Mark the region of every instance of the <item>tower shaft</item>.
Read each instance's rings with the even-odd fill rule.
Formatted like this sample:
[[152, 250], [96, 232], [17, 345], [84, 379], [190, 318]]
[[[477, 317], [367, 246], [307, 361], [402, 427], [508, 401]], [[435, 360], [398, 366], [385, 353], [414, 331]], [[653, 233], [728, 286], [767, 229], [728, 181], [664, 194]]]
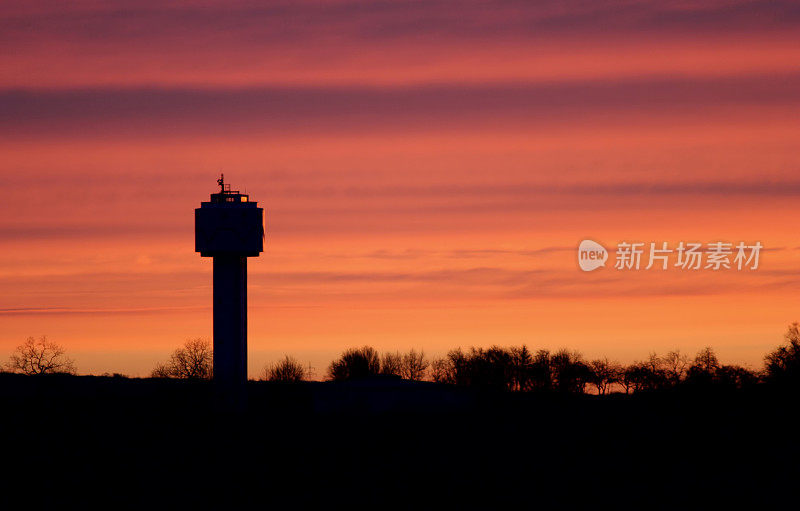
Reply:
[[234, 255], [214, 255], [213, 260], [213, 341], [214, 355], [213, 362], [214, 380], [223, 386], [230, 387], [244, 384], [247, 379], [247, 257]]

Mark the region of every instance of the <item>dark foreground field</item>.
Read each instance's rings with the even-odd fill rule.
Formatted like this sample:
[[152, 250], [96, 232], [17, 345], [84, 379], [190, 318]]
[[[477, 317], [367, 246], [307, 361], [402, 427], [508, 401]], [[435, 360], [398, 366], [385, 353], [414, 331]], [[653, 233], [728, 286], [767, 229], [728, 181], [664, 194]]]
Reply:
[[1, 374], [0, 383], [2, 459], [9, 474], [3, 477], [3, 497], [20, 499], [32, 508], [95, 503], [108, 508], [290, 508], [529, 509], [616, 508], [639, 509], [796, 508], [800, 457], [800, 435], [795, 418], [797, 396], [762, 387], [730, 393], [692, 391], [605, 397], [477, 392], [428, 383], [379, 380], [345, 383], [310, 383], [290, 385], [250, 382], [247, 408], [239, 411], [221, 411], [208, 382], [63, 376], [30, 377]]

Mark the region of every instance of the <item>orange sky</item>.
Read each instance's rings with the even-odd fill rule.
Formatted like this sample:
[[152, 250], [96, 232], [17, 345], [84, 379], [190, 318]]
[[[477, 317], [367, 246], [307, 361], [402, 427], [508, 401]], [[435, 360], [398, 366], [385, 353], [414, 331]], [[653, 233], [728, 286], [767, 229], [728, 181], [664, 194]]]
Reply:
[[[628, 362], [677, 347], [688, 353], [713, 345], [722, 360], [760, 367], [762, 355], [780, 342], [787, 323], [799, 319], [797, 201], [800, 191], [800, 45], [797, 9], [791, 3], [715, 2], [462, 2], [456, 11], [447, 2], [293, 2], [269, 4], [201, 1], [172, 3], [20, 2], [0, 12], [0, 156], [5, 195], [0, 204], [0, 359], [28, 336], [45, 335], [66, 347], [83, 373], [121, 372], [142, 376], [187, 338], [211, 336], [211, 262], [193, 252], [193, 209], [211, 193], [219, 170], [266, 209], [267, 251], [250, 262], [250, 375], [284, 354], [293, 354], [323, 375], [325, 364], [346, 347], [370, 344], [381, 350], [420, 348], [433, 355], [458, 346], [525, 343], [534, 348], [571, 348]], [[586, 237], [613, 247], [621, 241], [761, 242], [765, 248], [757, 271], [617, 271], [611, 266], [587, 274], [576, 268], [576, 245]]]

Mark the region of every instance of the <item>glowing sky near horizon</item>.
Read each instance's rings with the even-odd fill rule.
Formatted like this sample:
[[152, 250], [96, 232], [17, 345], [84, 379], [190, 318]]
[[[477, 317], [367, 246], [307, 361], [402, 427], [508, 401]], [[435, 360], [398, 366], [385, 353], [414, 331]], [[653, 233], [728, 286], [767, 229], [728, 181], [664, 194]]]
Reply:
[[[793, 2], [688, 1], [418, 2], [142, 2], [10, 2], [0, 10], [0, 160], [4, 193], [0, 205], [0, 359], [29, 336], [45, 335], [68, 348], [82, 373], [120, 372], [142, 376], [187, 338], [211, 336], [211, 262], [193, 252], [193, 209], [213, 191], [219, 170], [267, 210], [267, 251], [250, 262], [250, 373], [288, 353], [324, 372], [324, 365], [344, 348], [368, 344], [382, 350], [418, 348], [434, 355], [455, 347], [525, 344], [533, 348], [570, 348], [627, 362], [678, 347], [689, 354], [710, 344], [724, 361], [759, 367], [764, 353], [779, 343], [787, 324], [798, 319], [800, 156], [800, 8]], [[575, 248], [586, 237], [613, 247], [618, 241], [760, 241], [765, 247], [758, 271], [579, 271]]]

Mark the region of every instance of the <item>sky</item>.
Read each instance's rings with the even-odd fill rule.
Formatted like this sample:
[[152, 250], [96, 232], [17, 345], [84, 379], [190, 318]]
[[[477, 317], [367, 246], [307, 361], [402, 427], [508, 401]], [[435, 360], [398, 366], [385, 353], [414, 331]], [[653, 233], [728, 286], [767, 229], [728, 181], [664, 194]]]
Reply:
[[[369, 344], [381, 351], [421, 349], [432, 357], [457, 347], [527, 344], [532, 349], [574, 348], [590, 359], [605, 356], [626, 363], [677, 348], [690, 355], [712, 345], [722, 361], [759, 369], [764, 353], [781, 343], [787, 324], [799, 319], [800, 246], [797, 206], [800, 195], [800, 7], [794, 2], [708, 1], [330, 1], [244, 2], [139, 0], [112, 2], [4, 2], [0, 14], [0, 171], [5, 192], [0, 203], [0, 360], [30, 336], [43, 336], [64, 346], [82, 374], [117, 372], [142, 377], [190, 337], [211, 339], [211, 260], [194, 252], [194, 209], [214, 191], [219, 173], [266, 209], [265, 253], [249, 260], [249, 376], [288, 353], [313, 367], [318, 379], [342, 349]], [[689, 270], [674, 266], [676, 253], [666, 269], [631, 269], [615, 269], [618, 243], [667, 243], [673, 250], [681, 242], [762, 244], [758, 268]], [[606, 266], [587, 273], [578, 268], [577, 247], [584, 238], [597, 241], [611, 252]]]

